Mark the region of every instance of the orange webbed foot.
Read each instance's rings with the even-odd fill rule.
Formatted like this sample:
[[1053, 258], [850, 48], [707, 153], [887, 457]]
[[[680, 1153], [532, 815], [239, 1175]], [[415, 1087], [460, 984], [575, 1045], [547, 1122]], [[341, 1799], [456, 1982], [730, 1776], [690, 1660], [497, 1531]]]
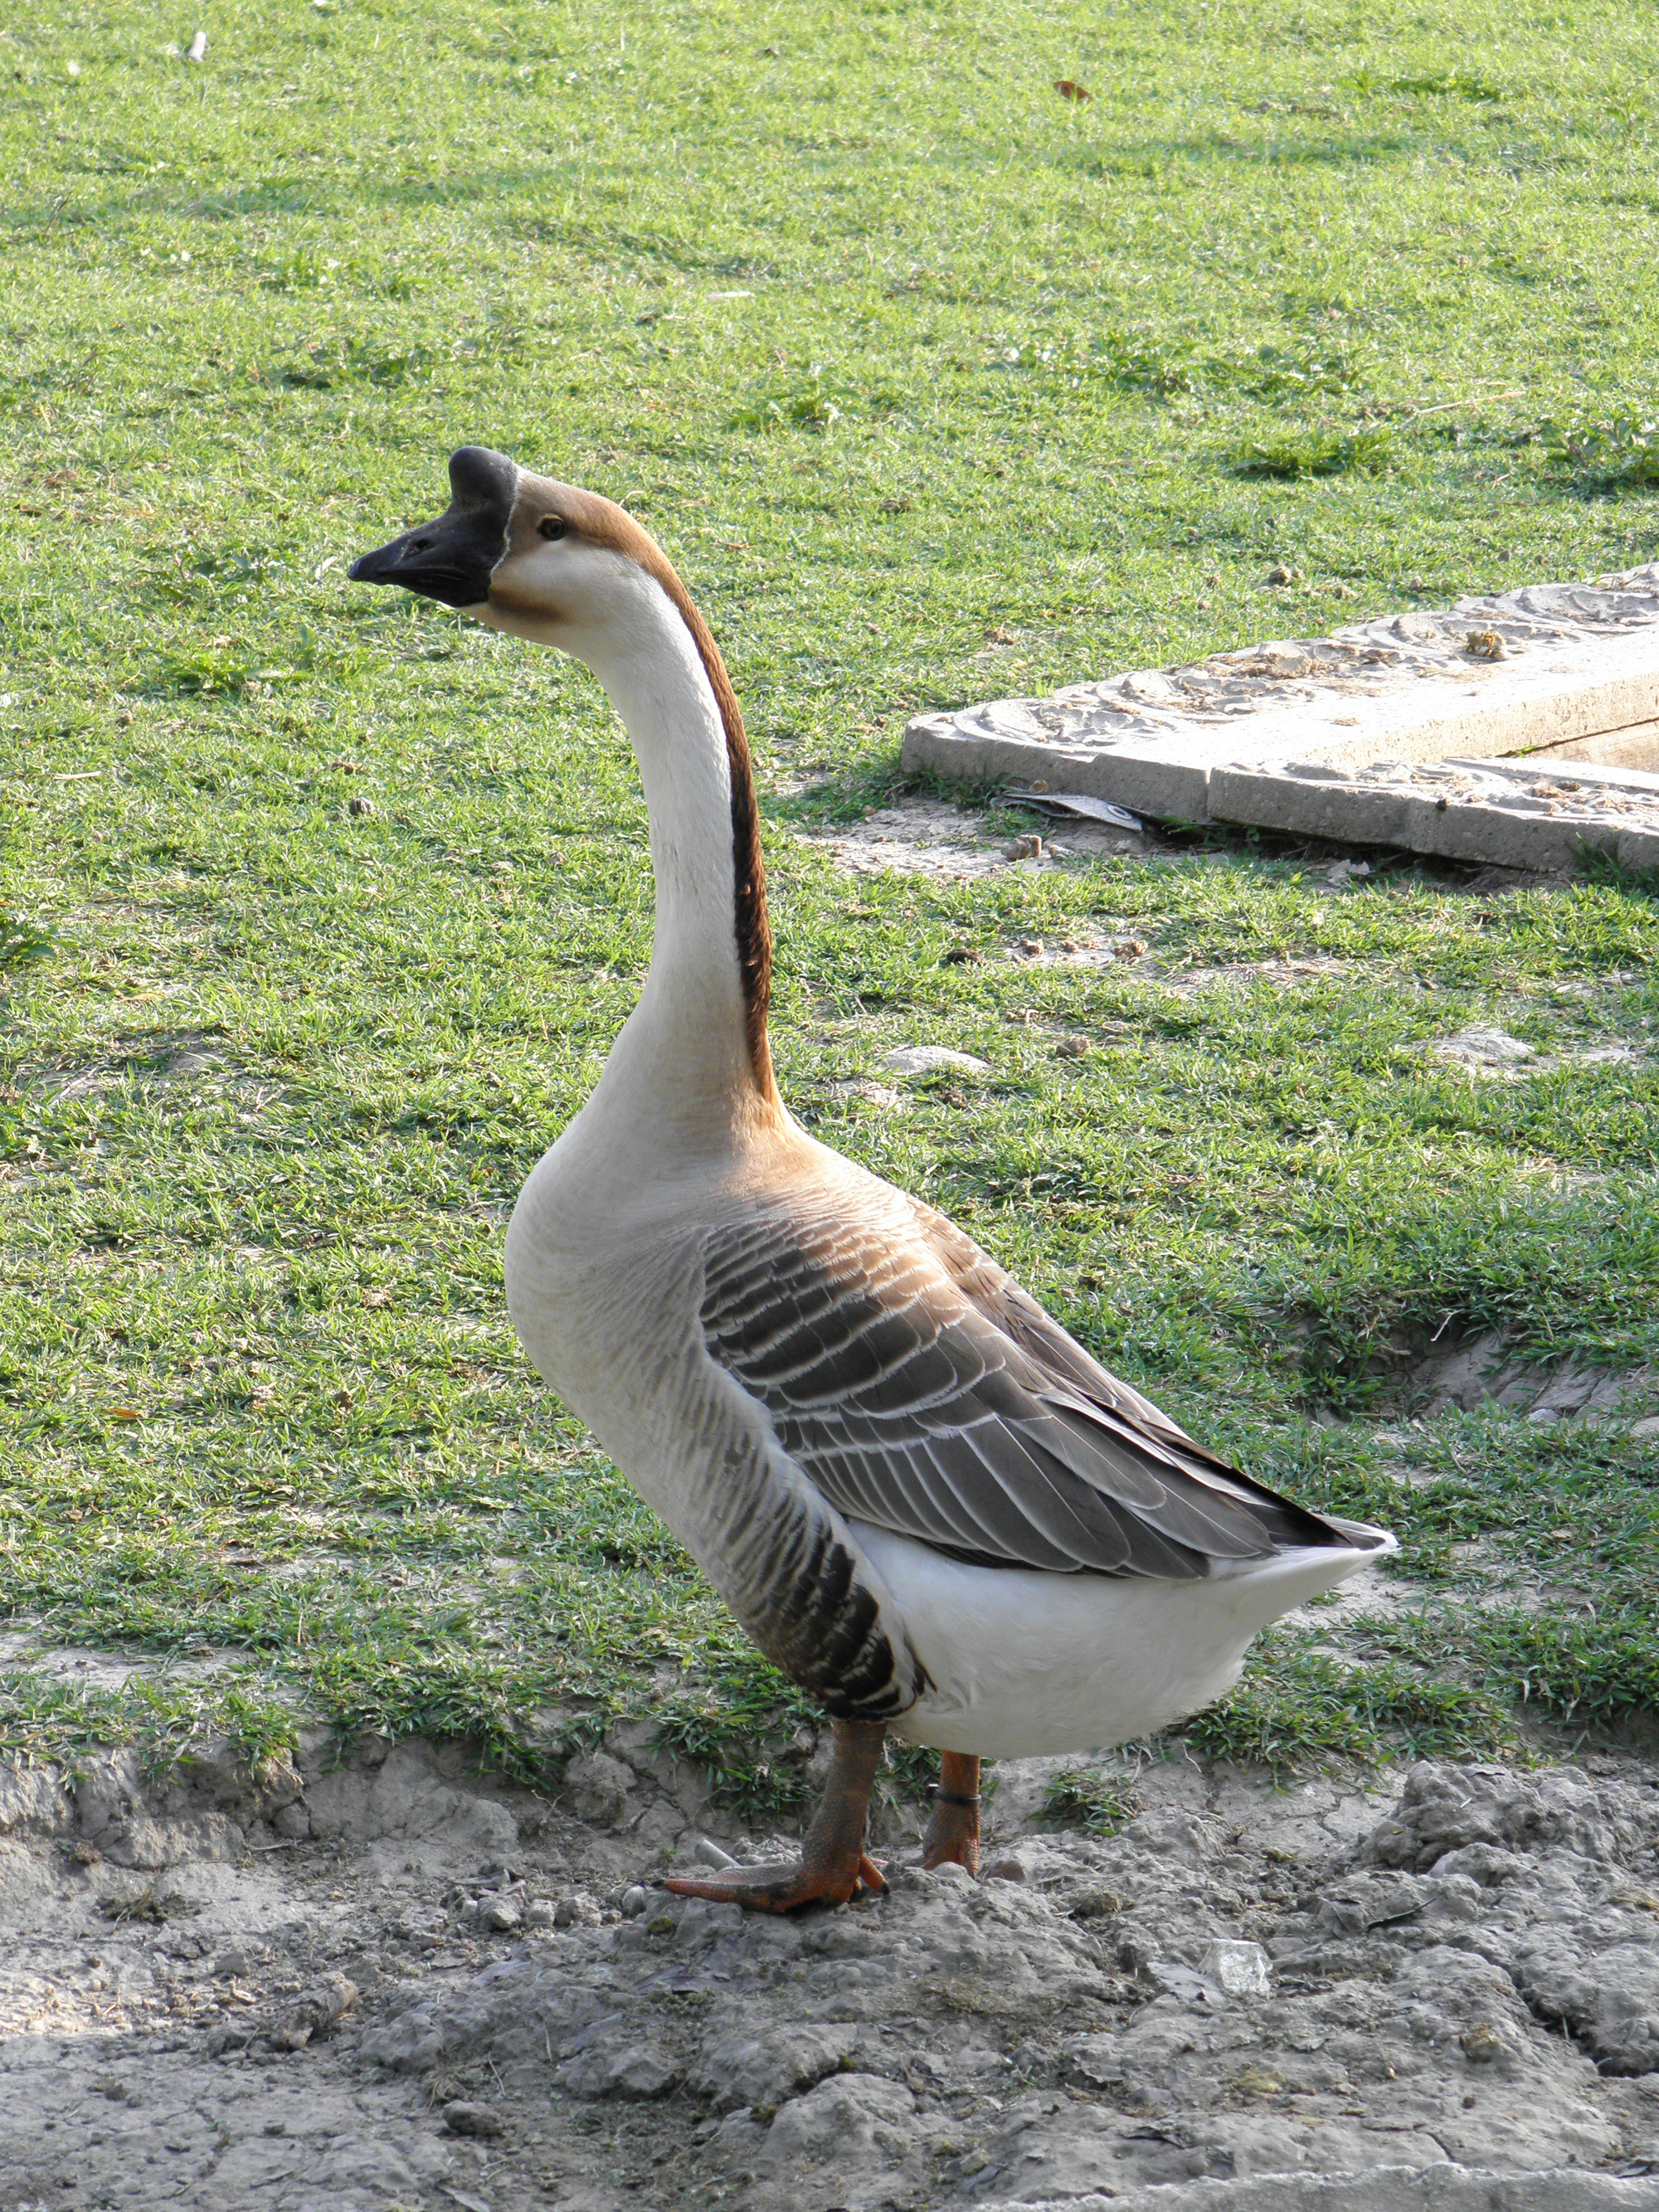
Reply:
[[805, 1838], [799, 1861], [733, 1867], [707, 1875], [667, 1877], [662, 1885], [675, 1894], [736, 1904], [746, 1910], [784, 1913], [810, 1904], [842, 1905], [860, 1894], [881, 1894], [887, 1887], [883, 1875], [864, 1849], [870, 1790], [885, 1735], [881, 1723], [833, 1723], [834, 1753], [823, 1798]]
[[735, 1868], [703, 1876], [665, 1877], [663, 1887], [677, 1894], [736, 1904], [745, 1910], [786, 1913], [815, 1902], [836, 1906], [861, 1894], [881, 1894], [887, 1887], [880, 1869], [861, 1851], [852, 1866], [808, 1866], [805, 1860], [793, 1863], [781, 1862]]

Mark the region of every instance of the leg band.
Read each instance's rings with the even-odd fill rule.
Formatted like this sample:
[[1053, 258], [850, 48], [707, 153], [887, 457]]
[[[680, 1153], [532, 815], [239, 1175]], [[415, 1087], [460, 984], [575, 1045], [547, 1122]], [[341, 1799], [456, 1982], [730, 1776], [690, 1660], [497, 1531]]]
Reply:
[[940, 1785], [935, 1785], [935, 1795], [937, 1802], [967, 1808], [977, 1808], [981, 1801], [978, 1793], [969, 1795], [945, 1789]]

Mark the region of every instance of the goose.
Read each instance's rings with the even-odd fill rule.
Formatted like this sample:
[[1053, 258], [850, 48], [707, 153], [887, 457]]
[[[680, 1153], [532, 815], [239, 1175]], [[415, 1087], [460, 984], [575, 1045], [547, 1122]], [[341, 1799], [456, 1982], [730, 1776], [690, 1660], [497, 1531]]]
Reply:
[[868, 1801], [888, 1732], [942, 1753], [922, 1863], [978, 1872], [980, 1760], [1083, 1751], [1141, 1738], [1223, 1695], [1263, 1626], [1398, 1547], [1385, 1530], [1306, 1510], [1237, 1470], [1105, 1370], [958, 1226], [808, 1135], [780, 1099], [767, 1036], [772, 953], [754, 775], [741, 715], [716, 643], [672, 566], [638, 520], [609, 500], [472, 446], [453, 454], [447, 511], [355, 562], [352, 580], [403, 587], [584, 661], [609, 696], [633, 743], [647, 805], [656, 902], [647, 981], [587, 1101], [528, 1176], [504, 1247], [507, 1308], [530, 1361], [684, 1545], [760, 1650], [828, 1713], [833, 1745], [827, 1782], [798, 1859], [669, 1878], [669, 1890], [776, 1912], [884, 1888], [866, 1844]]

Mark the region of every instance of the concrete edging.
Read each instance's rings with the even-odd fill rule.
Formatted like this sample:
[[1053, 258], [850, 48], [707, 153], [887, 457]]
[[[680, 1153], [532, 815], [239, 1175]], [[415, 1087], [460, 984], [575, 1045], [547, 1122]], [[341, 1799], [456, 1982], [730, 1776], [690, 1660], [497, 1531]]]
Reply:
[[1270, 642], [1182, 667], [1139, 671], [1036, 699], [1001, 699], [913, 720], [905, 731], [902, 763], [970, 781], [1011, 779], [1099, 798], [1145, 815], [1194, 822], [1223, 821], [1538, 870], [1571, 868], [1583, 845], [1599, 846], [1632, 866], [1659, 866], [1659, 778], [1631, 763], [1659, 757], [1659, 563], [1582, 586], [1546, 585], [1350, 626], [1319, 640]]

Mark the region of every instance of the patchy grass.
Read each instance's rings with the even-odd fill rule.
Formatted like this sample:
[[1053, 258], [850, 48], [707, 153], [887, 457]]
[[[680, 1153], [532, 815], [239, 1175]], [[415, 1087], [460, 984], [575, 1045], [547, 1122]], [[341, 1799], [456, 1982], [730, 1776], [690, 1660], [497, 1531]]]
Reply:
[[1104, 1837], [1115, 1834], [1135, 1816], [1136, 1802], [1133, 1782], [1127, 1776], [1105, 1773], [1097, 1769], [1079, 1766], [1062, 1770], [1051, 1778], [1045, 1788], [1041, 1817], [1054, 1826], [1079, 1829]]
[[[495, 7], [463, 17], [417, 0], [276, 15], [225, 0], [197, 69], [132, 5], [39, 16], [9, 29], [0, 673], [4, 1022], [0, 1097], [0, 1613], [47, 1638], [217, 1666], [99, 1698], [9, 1671], [0, 1744], [33, 1753], [114, 1738], [173, 1750], [218, 1729], [259, 1756], [306, 1712], [349, 1728], [469, 1733], [527, 1778], [626, 1714], [725, 1768], [729, 1798], [760, 1819], [799, 1798], [800, 1702], [746, 1650], [685, 1559], [525, 1368], [501, 1310], [501, 1228], [525, 1173], [582, 1098], [645, 971], [650, 902], [643, 812], [626, 751], [586, 674], [423, 606], [346, 587], [344, 562], [439, 501], [447, 449], [480, 437], [625, 499], [668, 544], [726, 647], [760, 759], [780, 942], [776, 1054], [791, 1102], [826, 1139], [950, 1208], [1103, 1356], [1266, 1480], [1398, 1528], [1428, 1612], [1382, 1623], [1341, 1664], [1285, 1630], [1199, 1740], [1285, 1762], [1503, 1743], [1529, 1711], [1607, 1727], [1653, 1708], [1654, 1445], [1488, 1415], [1381, 1429], [1403, 1350], [1433, 1335], [1496, 1327], [1516, 1351], [1635, 1368], [1659, 1350], [1653, 886], [1605, 868], [1568, 890], [1485, 890], [1412, 866], [1333, 887], [1316, 856], [1248, 842], [1174, 841], [1152, 860], [976, 882], [844, 878], [799, 833], [890, 796], [908, 714], [1326, 625], [1335, 579], [1374, 611], [1654, 558], [1659, 524], [1633, 458], [1650, 415], [1656, 308], [1626, 281], [1656, 204], [1652, 27], [1638, 10], [1569, 0], [1547, 26], [1436, 6], [1395, 27], [1316, 0], [1214, 12], [980, 8]], [[991, 1062], [978, 1084], [921, 1086], [902, 1112], [835, 1091], [898, 1042], [944, 1042]], [[1556, 1054], [1553, 1073], [1483, 1084], [1417, 1048], [1488, 1019]], [[1009, 941], [1111, 925], [1148, 940], [1148, 971], [1016, 968]], [[1237, 454], [1380, 451], [1389, 466], [1240, 477]], [[1291, 955], [1337, 963], [1297, 988], [1190, 977]]]
[[1241, 476], [1286, 481], [1334, 476], [1347, 472], [1365, 476], [1380, 475], [1391, 463], [1395, 442], [1387, 429], [1365, 429], [1347, 434], [1322, 429], [1293, 433], [1245, 444], [1234, 462], [1234, 472]]
[[1620, 415], [1609, 419], [1586, 419], [1581, 416], [1545, 425], [1540, 435], [1550, 465], [1575, 477], [1586, 489], [1601, 491], [1650, 490], [1659, 486], [1659, 419]]

